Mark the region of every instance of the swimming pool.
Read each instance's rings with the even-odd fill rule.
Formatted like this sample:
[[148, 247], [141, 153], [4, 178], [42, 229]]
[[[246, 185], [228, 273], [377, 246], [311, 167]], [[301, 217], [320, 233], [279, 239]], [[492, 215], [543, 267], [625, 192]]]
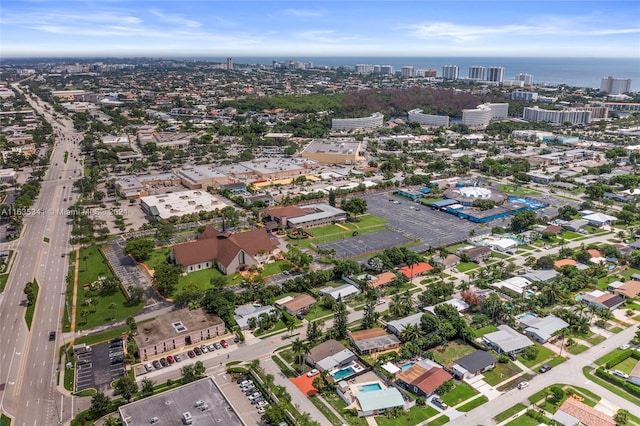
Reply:
[[369, 383], [371, 384], [366, 384], [358, 387], [359, 392], [365, 392], [381, 390], [382, 388], [381, 384], [377, 383]]
[[339, 370], [333, 373], [332, 375], [333, 379], [338, 381], [348, 377], [356, 373], [355, 369], [351, 367], [347, 367], [347, 368]]
[[509, 197], [507, 201], [510, 203], [518, 203], [527, 205], [527, 206], [533, 210], [542, 208], [546, 206], [542, 203], [531, 199], [520, 197]]
[[536, 315], [534, 313], [530, 312], [526, 312], [517, 317], [520, 320], [531, 317], [536, 317]]
[[401, 366], [400, 369], [401, 371], [405, 371], [406, 370], [415, 364], [414, 362], [410, 362]]
[[577, 301], [582, 301], [583, 297], [582, 293], [577, 295], [573, 298]]

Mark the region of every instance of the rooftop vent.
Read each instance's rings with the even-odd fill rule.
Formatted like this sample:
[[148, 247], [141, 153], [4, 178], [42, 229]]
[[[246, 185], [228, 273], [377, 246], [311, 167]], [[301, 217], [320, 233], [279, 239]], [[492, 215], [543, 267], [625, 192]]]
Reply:
[[172, 323], [172, 325], [177, 333], [179, 333], [187, 331], [187, 327], [180, 321], [179, 321]]

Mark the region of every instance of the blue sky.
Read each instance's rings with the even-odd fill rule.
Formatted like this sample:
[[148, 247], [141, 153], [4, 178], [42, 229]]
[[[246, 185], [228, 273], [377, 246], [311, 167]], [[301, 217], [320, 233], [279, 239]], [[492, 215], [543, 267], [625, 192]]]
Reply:
[[97, 0], [90, 1], [2, 0], [0, 11], [0, 57], [69, 56], [183, 56], [235, 57], [258, 56], [420, 56], [583, 57], [623, 57], [640, 58], [640, 2], [635, 0], [615, 1], [542, 0], [532, 1], [511, 0], [507, 2], [486, 0], [466, 1], [433, 1], [429, 0], [393, 1], [360, 0], [356, 1], [259, 1], [177, 0], [155, 1]]

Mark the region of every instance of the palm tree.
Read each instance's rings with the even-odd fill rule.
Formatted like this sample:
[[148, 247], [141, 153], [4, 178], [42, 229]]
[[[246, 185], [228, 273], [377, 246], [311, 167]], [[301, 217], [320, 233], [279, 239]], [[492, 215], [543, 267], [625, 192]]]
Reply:
[[403, 342], [414, 342], [418, 340], [422, 337], [423, 333], [421, 327], [417, 324], [408, 324], [402, 332], [401, 335]]
[[296, 338], [292, 343], [292, 349], [293, 353], [297, 356], [298, 360], [298, 364], [301, 365], [302, 363], [302, 354], [304, 353], [305, 349], [305, 345], [303, 341], [298, 338]]

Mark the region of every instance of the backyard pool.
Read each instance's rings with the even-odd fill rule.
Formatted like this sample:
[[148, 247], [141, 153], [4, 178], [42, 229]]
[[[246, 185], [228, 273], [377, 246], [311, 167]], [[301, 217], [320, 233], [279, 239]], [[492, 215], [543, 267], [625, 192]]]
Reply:
[[377, 383], [369, 383], [371, 384], [366, 384], [358, 387], [359, 392], [365, 392], [381, 390], [382, 388], [381, 384]]
[[536, 317], [536, 315], [532, 312], [527, 312], [518, 316], [517, 319], [521, 320], [527, 318], [532, 317]]
[[401, 366], [400, 369], [401, 371], [405, 371], [406, 370], [415, 364], [414, 362], [410, 362]]
[[347, 368], [339, 370], [333, 373], [332, 376], [334, 380], [338, 381], [346, 378], [356, 373], [355, 369], [351, 367], [347, 367]]

